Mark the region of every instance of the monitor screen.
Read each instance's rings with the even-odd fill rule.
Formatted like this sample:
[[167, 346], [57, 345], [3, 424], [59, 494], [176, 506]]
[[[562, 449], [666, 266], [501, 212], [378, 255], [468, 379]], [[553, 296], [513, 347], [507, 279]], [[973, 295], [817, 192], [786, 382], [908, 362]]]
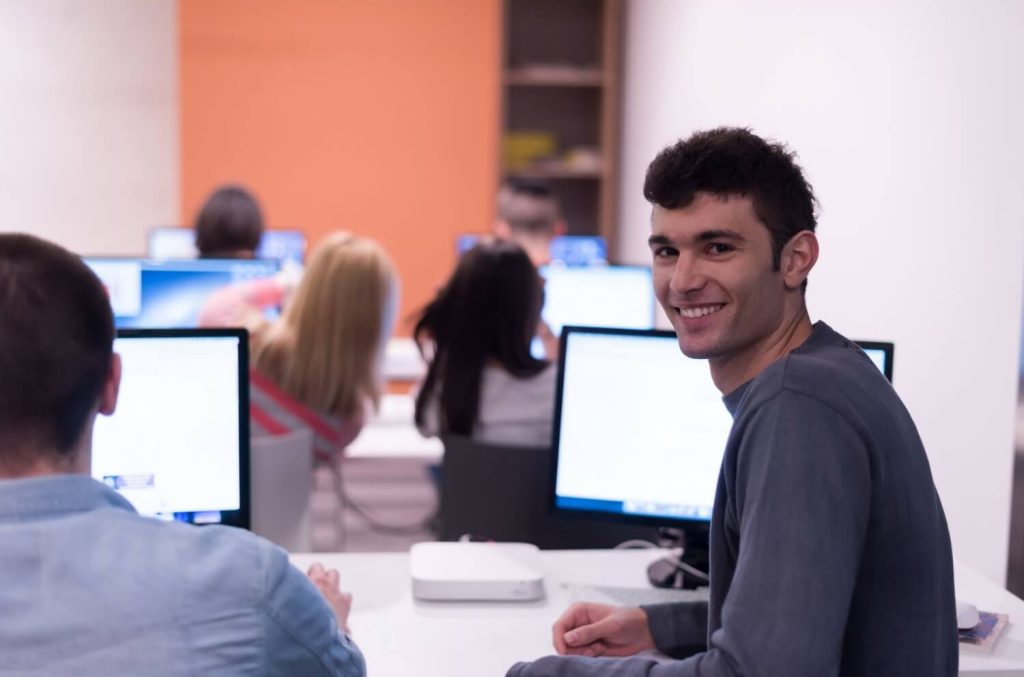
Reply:
[[576, 325], [641, 329], [653, 328], [655, 299], [650, 268], [642, 266], [607, 266], [583, 268], [579, 267], [543, 266], [539, 272], [545, 280], [545, 303], [541, 316], [556, 336], [564, 325]]
[[223, 523], [248, 528], [249, 423], [247, 334], [242, 330], [193, 330], [119, 330], [114, 347], [122, 361], [122, 377], [116, 412], [111, 416], [97, 416], [93, 436], [92, 475], [128, 499], [140, 514], [195, 523]]
[[602, 515], [667, 525], [704, 524], [710, 521], [721, 461], [732, 420], [711, 377], [707, 361], [690, 359], [681, 354], [674, 332], [567, 327], [563, 330], [554, 429], [554, 508], [559, 511]]
[[[148, 257], [156, 259], [195, 259], [198, 255], [194, 241], [195, 236], [192, 228], [166, 226], [159, 226], [150, 229], [148, 241]], [[307, 247], [307, 238], [301, 230], [265, 230], [255, 256], [261, 259], [288, 260], [301, 264], [304, 260]]]
[[894, 344], [889, 342], [863, 341], [857, 340], [855, 342], [865, 353], [886, 377], [891, 383], [893, 378]]
[[[197, 326], [199, 313], [210, 294], [233, 283], [273, 276], [280, 270], [280, 262], [271, 260], [208, 259], [160, 261], [143, 259], [113, 258], [91, 258], [84, 258], [85, 263], [96, 273], [108, 290], [118, 327], [133, 328], [188, 328]], [[275, 310], [269, 314], [271, 319], [277, 315]]]
[[[601, 265], [607, 263], [607, 245], [605, 239], [599, 236], [560, 236], [553, 239], [550, 246], [551, 262], [556, 265], [571, 266], [580, 266]], [[482, 236], [478, 234], [462, 234], [457, 237], [457, 251], [460, 256], [477, 244]]]

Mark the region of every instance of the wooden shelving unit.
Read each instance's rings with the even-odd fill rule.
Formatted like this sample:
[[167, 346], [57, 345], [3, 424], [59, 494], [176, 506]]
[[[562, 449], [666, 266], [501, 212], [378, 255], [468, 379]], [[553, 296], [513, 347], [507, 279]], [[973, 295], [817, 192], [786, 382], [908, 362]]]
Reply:
[[503, 153], [499, 160], [501, 177], [548, 178], [560, 199], [571, 234], [594, 234], [606, 237], [612, 258], [616, 255], [615, 228], [618, 182], [618, 140], [622, 0], [505, 0], [504, 19], [503, 100], [501, 126], [503, 141], [523, 135], [544, 136], [553, 151], [524, 161], [520, 154]]

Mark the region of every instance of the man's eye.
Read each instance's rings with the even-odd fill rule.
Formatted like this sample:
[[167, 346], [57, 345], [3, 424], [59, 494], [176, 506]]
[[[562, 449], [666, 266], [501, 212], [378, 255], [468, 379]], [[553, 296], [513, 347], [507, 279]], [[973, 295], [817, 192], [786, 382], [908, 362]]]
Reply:
[[654, 250], [654, 258], [664, 258], [671, 257], [677, 255], [677, 250], [671, 247], [659, 247]]
[[734, 248], [730, 245], [722, 243], [711, 243], [708, 247], [708, 253], [713, 254], [720, 255], [725, 254], [731, 252]]

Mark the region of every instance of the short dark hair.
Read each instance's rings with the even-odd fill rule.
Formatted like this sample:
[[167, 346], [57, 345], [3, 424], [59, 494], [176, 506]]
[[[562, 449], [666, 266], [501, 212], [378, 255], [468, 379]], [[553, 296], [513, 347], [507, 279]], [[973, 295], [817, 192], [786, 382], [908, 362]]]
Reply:
[[796, 155], [782, 144], [761, 138], [746, 128], [720, 127], [715, 129], [697, 132], [688, 138], [662, 150], [648, 167], [643, 190], [646, 200], [667, 209], [687, 207], [693, 202], [697, 193], [705, 192], [721, 197], [739, 196], [751, 198], [756, 215], [768, 229], [772, 237], [773, 265], [778, 270], [782, 248], [796, 233], [806, 230], [814, 231], [816, 227], [815, 207], [817, 203], [812, 188], [796, 161]]
[[255, 198], [250, 192], [240, 185], [224, 185], [215, 190], [207, 199], [197, 216], [194, 226], [196, 247], [202, 258], [215, 258], [221, 256], [237, 256], [238, 252], [255, 252], [259, 245], [264, 231], [264, 223], [261, 209]]
[[538, 328], [543, 300], [542, 279], [526, 253], [519, 245], [504, 241], [483, 241], [463, 255], [451, 277], [430, 303], [421, 312], [412, 335], [429, 361], [427, 374], [416, 400], [415, 420], [420, 426], [425, 424], [426, 408], [433, 397], [438, 396], [441, 434], [471, 435], [479, 414], [480, 389], [484, 366], [492, 359], [513, 376], [523, 378], [534, 376], [547, 366], [548, 362], [533, 357], [530, 352], [531, 342]]
[[553, 235], [557, 223], [562, 216], [558, 200], [550, 183], [541, 179], [518, 178], [506, 180], [498, 192], [497, 217], [507, 223], [511, 231], [519, 233], [546, 235]]
[[31, 448], [53, 451], [59, 456], [70, 453], [81, 436], [91, 412], [97, 402], [110, 369], [115, 331], [112, 311], [105, 288], [95, 274], [77, 256], [56, 245], [27, 234], [0, 234], [0, 464], [17, 464], [28, 460], [10, 455]]

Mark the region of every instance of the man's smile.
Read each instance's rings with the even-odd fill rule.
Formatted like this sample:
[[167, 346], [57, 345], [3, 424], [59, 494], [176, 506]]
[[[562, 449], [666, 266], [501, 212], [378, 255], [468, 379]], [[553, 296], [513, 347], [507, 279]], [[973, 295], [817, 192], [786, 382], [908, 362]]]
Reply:
[[726, 304], [710, 304], [708, 305], [682, 307], [675, 307], [676, 311], [683, 317], [689, 319], [695, 319], [715, 313], [723, 308]]

